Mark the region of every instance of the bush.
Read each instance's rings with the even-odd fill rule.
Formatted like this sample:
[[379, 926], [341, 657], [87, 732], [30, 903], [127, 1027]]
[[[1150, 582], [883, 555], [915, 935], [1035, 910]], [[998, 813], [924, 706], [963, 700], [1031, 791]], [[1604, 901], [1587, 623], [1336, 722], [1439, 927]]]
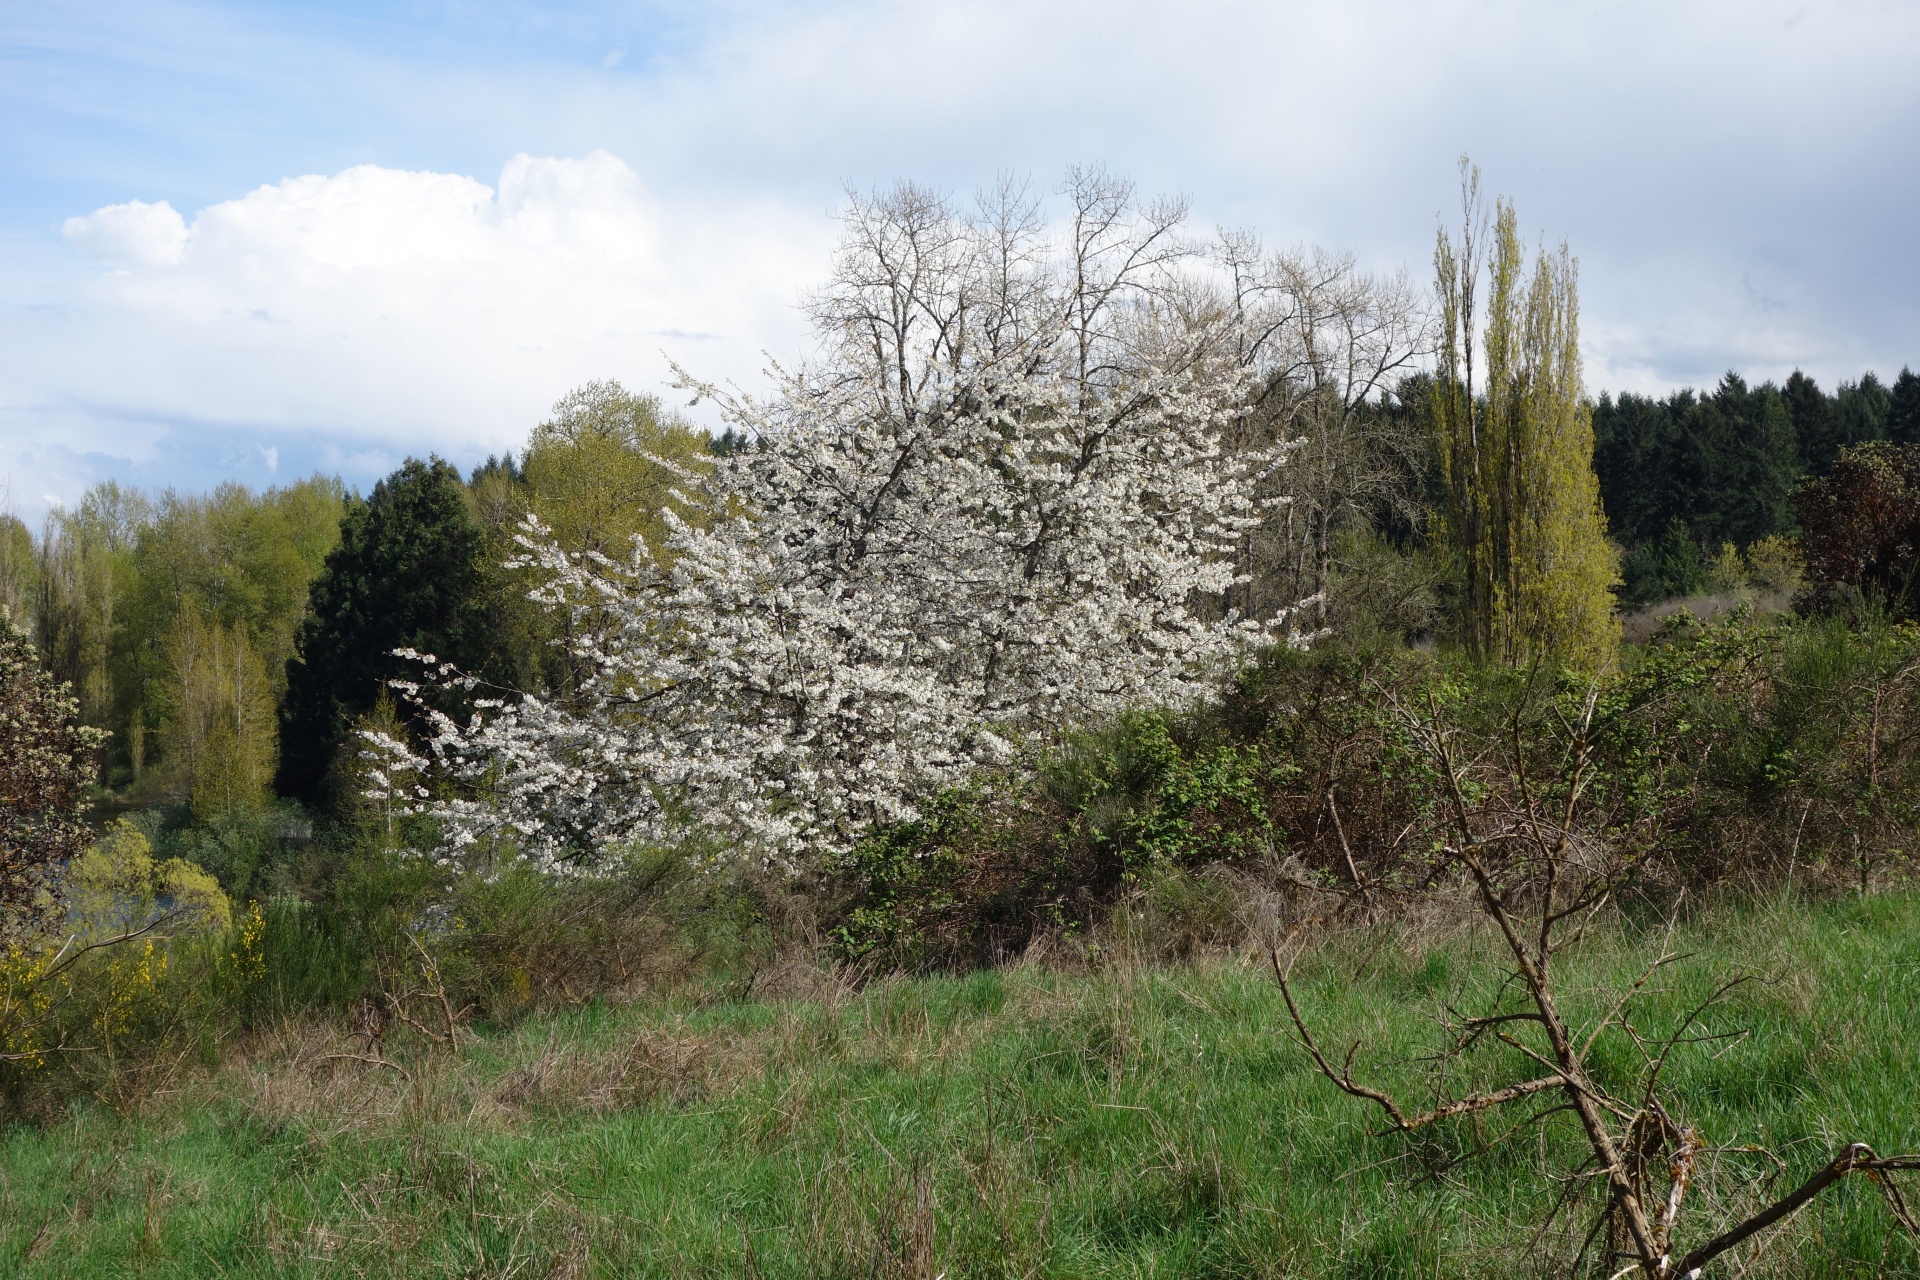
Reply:
[[1262, 800], [1272, 769], [1259, 746], [1175, 738], [1184, 723], [1166, 713], [1132, 713], [1104, 732], [1078, 734], [1020, 767], [989, 771], [934, 798], [919, 821], [877, 829], [834, 869], [843, 893], [831, 936], [840, 955], [917, 967], [988, 962], [1020, 952], [1042, 931], [1080, 928], [1125, 890], [1172, 869], [1263, 854], [1271, 848], [1271, 824]]
[[1626, 599], [1639, 606], [1699, 593], [1708, 583], [1709, 568], [1688, 526], [1676, 517], [1659, 536], [1640, 543], [1627, 554], [1622, 565]]
[[500, 1020], [556, 1005], [673, 986], [713, 971], [728, 971], [763, 944], [765, 914], [751, 884], [736, 872], [697, 873], [686, 849], [638, 849], [604, 875], [554, 877], [515, 861], [497, 875], [465, 877], [455, 886], [442, 913], [421, 920], [453, 1001], [483, 1017]]
[[1851, 590], [1887, 609], [1895, 617], [1912, 617], [1920, 612], [1920, 594], [1916, 594], [1916, 575], [1920, 573], [1920, 446], [1875, 442], [1842, 451], [1828, 475], [1808, 480], [1793, 498], [1804, 531], [1807, 568], [1813, 587], [1812, 605], [1829, 610]]
[[1131, 918], [1164, 920], [1179, 952], [1222, 926], [1218, 910], [1171, 908], [1185, 897], [1203, 905], [1217, 883], [1194, 878], [1208, 868], [1238, 868], [1285, 892], [1372, 916], [1449, 876], [1440, 857], [1452, 797], [1430, 749], [1441, 738], [1463, 770], [1504, 769], [1544, 812], [1563, 800], [1542, 785], [1576, 746], [1594, 760], [1579, 833], [1631, 852], [1630, 893], [1664, 899], [1686, 888], [1787, 878], [1866, 884], [1876, 872], [1904, 866], [1920, 819], [1920, 675], [1920, 629], [1882, 622], [1854, 630], [1837, 621], [1770, 625], [1743, 607], [1708, 625], [1679, 613], [1653, 645], [1630, 654], [1622, 669], [1602, 678], [1550, 670], [1512, 671], [1378, 643], [1271, 652], [1251, 667], [1217, 703], [1184, 713], [1137, 714], [936, 796], [918, 821], [878, 829], [840, 865], [831, 937], [843, 958], [921, 968], [997, 961], [1052, 933], [1080, 934], [1124, 901]]

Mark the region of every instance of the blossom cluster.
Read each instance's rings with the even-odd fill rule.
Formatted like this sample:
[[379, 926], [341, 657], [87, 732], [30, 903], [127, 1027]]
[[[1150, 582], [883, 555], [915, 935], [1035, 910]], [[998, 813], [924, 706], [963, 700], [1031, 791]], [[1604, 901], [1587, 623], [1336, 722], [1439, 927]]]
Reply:
[[[1128, 706], [1177, 704], [1196, 695], [1248, 646], [1288, 637], [1293, 610], [1256, 620], [1226, 607], [1244, 534], [1261, 518], [1254, 491], [1288, 451], [1230, 449], [1228, 429], [1249, 402], [1250, 376], [1215, 321], [1167, 318], [1167, 261], [1149, 251], [1164, 227], [1150, 219], [1070, 246], [1067, 270], [1023, 242], [1015, 279], [1004, 225], [957, 224], [898, 207], [861, 209], [838, 292], [816, 306], [831, 347], [821, 366], [785, 374], [763, 401], [712, 393], [747, 446], [684, 478], [658, 549], [637, 541], [631, 559], [567, 553], [534, 521], [521, 529], [522, 562], [543, 573], [535, 600], [573, 614], [572, 655], [586, 676], [563, 695], [484, 696], [466, 724], [434, 711], [420, 752], [390, 735], [370, 735], [383, 795], [440, 820], [448, 855], [476, 844], [506, 847], [547, 867], [591, 865], [618, 848], [696, 827], [745, 855], [792, 868], [851, 843], [869, 824], [914, 818], [919, 802], [978, 766], [1006, 760], [1023, 738], [1098, 721]], [[473, 681], [419, 654], [436, 680]], [[429, 770], [449, 785], [421, 786]]]

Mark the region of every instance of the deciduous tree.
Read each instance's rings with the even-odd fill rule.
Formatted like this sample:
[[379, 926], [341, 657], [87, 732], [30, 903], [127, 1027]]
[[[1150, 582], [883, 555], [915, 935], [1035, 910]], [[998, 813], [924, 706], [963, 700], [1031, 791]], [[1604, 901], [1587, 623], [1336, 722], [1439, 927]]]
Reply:
[[1828, 475], [1809, 480], [1794, 498], [1802, 525], [1808, 575], [1816, 588], [1851, 587], [1876, 600], [1898, 615], [1911, 616], [1920, 611], [1915, 579], [1920, 577], [1920, 446], [1879, 442], [1841, 451]]
[[[1136, 201], [1128, 185], [1087, 170], [1071, 174], [1057, 243], [1035, 203], [1006, 183], [967, 217], [937, 193], [910, 186], [851, 203], [832, 281], [811, 303], [822, 354], [758, 401], [684, 379], [754, 443], [685, 478], [689, 516], [669, 511], [668, 558], [639, 547], [623, 564], [571, 555], [536, 525], [527, 540], [552, 606], [609, 619], [579, 635], [574, 652], [591, 666], [575, 698], [501, 698], [472, 726], [439, 715], [431, 754], [467, 792], [434, 806], [456, 848], [490, 837], [549, 865], [666, 834], [684, 817], [753, 855], [791, 864], [848, 844], [867, 823], [913, 816], [918, 801], [981, 762], [1003, 759], [1019, 736], [1104, 717], [1127, 705], [1178, 702], [1194, 695], [1245, 645], [1287, 633], [1287, 618], [1205, 613], [1236, 580], [1234, 551], [1255, 517], [1251, 486], [1275, 457], [1229, 449], [1225, 433], [1244, 411], [1255, 376], [1236, 356], [1224, 316], [1197, 309], [1178, 203]], [[429, 764], [389, 736], [391, 785]]]
[[[1462, 160], [1464, 226], [1458, 245], [1442, 229], [1436, 250], [1440, 320], [1439, 363], [1429, 405], [1447, 498], [1446, 525], [1465, 567], [1460, 629], [1470, 651], [1486, 659], [1518, 663], [1544, 656], [1594, 670], [1610, 663], [1619, 639], [1610, 590], [1617, 578], [1593, 467], [1592, 409], [1584, 396], [1578, 340], [1577, 270], [1569, 250], [1539, 254], [1530, 281], [1523, 281], [1523, 254], [1512, 204], [1497, 200], [1490, 223], [1479, 193], [1479, 174]], [[1483, 333], [1476, 333], [1482, 260], [1489, 288]]]
[[35, 928], [55, 906], [56, 878], [61, 867], [87, 845], [89, 833], [81, 819], [102, 733], [79, 723], [77, 700], [43, 668], [28, 636], [0, 609], [0, 938]]

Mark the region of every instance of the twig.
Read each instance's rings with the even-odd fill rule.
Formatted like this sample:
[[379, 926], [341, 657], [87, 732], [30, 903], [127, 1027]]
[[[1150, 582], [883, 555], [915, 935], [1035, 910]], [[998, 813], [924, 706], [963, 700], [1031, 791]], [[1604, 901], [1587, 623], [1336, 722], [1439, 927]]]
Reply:
[[349, 1060], [386, 1068], [398, 1073], [411, 1085], [413, 1081], [411, 1074], [398, 1064], [382, 1056], [347, 1053], [334, 1053], [321, 1056], [318, 1061]]

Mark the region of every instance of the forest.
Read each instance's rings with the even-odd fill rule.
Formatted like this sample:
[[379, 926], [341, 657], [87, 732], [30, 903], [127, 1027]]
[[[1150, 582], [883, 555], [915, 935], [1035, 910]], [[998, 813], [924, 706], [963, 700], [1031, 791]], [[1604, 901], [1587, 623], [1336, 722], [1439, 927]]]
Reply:
[[1438, 232], [1431, 281], [1365, 272], [1351, 255], [1191, 227], [1187, 209], [1097, 170], [1073, 170], [1054, 203], [1009, 180], [969, 207], [909, 183], [850, 200], [827, 282], [806, 300], [817, 350], [752, 397], [678, 369], [672, 399], [706, 405], [717, 434], [659, 397], [600, 380], [565, 393], [518, 451], [472, 468], [411, 458], [363, 494], [332, 477], [195, 495], [99, 483], [37, 528], [0, 516], [0, 1184], [0, 1256], [17, 1275], [142, 1274], [959, 1275], [1917, 1275], [1920, 1042], [1907, 1028], [1920, 964], [1912, 859], [1920, 798], [1920, 375], [1719, 383], [1658, 396], [1588, 391], [1579, 352], [1578, 263], [1566, 245], [1528, 251], [1517, 212], [1464, 167], [1461, 222]]

